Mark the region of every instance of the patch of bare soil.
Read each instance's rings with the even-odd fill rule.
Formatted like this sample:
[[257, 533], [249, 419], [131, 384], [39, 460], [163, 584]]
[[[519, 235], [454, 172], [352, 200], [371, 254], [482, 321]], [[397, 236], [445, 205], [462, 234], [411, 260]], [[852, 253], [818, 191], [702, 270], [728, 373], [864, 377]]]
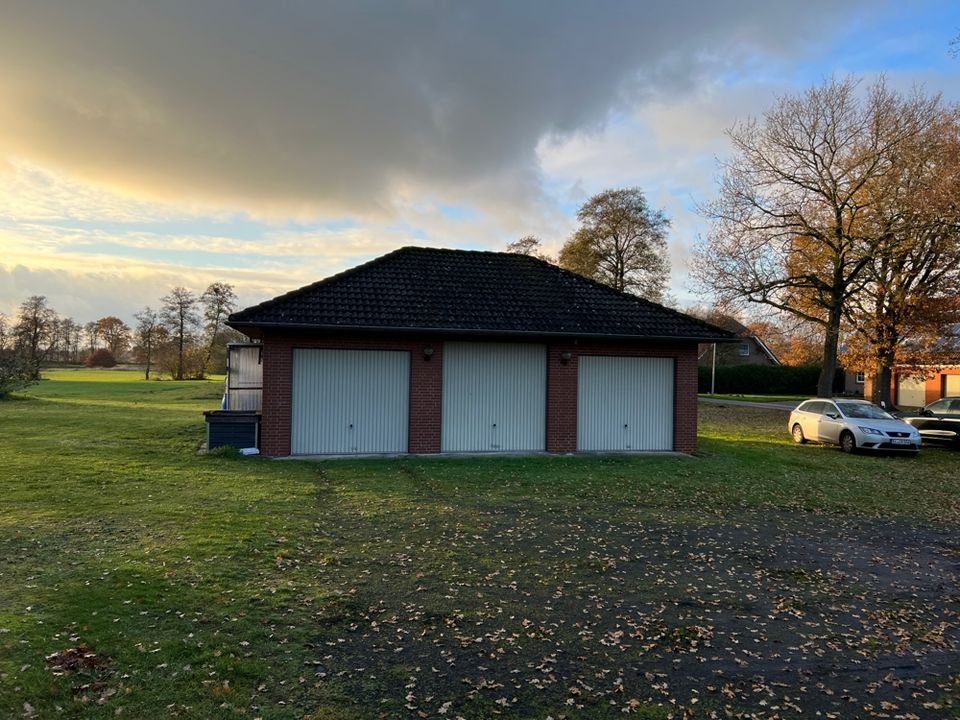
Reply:
[[350, 549], [316, 570], [342, 592], [334, 613], [316, 629], [316, 682], [343, 693], [344, 701], [371, 709], [371, 717], [580, 717], [617, 717], [637, 711], [675, 717], [834, 718], [941, 718], [957, 712], [960, 665], [960, 537], [955, 529], [797, 512], [744, 512], [698, 523], [683, 515], [652, 520], [588, 516], [563, 510], [548, 518], [517, 507], [484, 510], [473, 518], [396, 519], [381, 542], [357, 542], [370, 528], [350, 516], [325, 531]]

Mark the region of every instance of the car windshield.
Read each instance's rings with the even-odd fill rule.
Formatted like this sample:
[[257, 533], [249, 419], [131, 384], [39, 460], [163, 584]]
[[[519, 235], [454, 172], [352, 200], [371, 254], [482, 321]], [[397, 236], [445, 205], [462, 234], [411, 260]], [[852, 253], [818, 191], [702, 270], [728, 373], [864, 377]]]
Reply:
[[838, 402], [837, 405], [844, 416], [852, 418], [869, 419], [892, 419], [892, 416], [880, 408], [872, 404], [862, 403]]

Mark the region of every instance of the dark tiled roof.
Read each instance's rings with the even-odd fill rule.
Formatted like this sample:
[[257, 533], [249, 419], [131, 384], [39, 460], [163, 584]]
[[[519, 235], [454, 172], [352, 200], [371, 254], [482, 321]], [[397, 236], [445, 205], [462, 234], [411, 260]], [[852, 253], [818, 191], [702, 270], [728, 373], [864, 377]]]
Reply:
[[389, 329], [404, 330], [426, 329], [457, 332], [520, 333], [587, 336], [622, 336], [708, 340], [728, 340], [732, 335], [709, 324], [660, 305], [615, 290], [535, 258], [519, 254], [405, 247], [352, 269], [230, 315], [229, 324], [240, 329], [262, 326]]

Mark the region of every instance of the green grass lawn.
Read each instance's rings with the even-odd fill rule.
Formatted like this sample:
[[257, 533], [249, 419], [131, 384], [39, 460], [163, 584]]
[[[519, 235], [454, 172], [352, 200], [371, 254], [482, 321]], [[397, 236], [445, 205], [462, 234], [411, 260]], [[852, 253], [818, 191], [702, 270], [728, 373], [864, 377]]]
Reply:
[[[958, 454], [926, 449], [917, 458], [844, 456], [837, 449], [790, 444], [783, 412], [748, 408], [702, 407], [700, 449], [695, 457], [420, 458], [312, 463], [196, 453], [205, 433], [201, 411], [218, 406], [221, 382], [145, 382], [134, 372], [65, 370], [0, 405], [0, 717], [305, 717], [326, 718], [539, 716], [620, 717], [630, 694], [581, 703], [581, 691], [545, 691], [538, 696], [502, 690], [479, 673], [459, 678], [448, 651], [414, 656], [408, 645], [417, 634], [469, 643], [502, 627], [522, 638], [527, 620], [547, 634], [543, 603], [556, 615], [577, 613], [543, 588], [590, 587], [619, 556], [606, 540], [641, 522], [708, 524], [741, 512], [794, 511], [840, 517], [881, 517], [953, 528], [960, 517]], [[98, 656], [64, 672], [44, 658], [83, 644]], [[513, 599], [505, 616], [479, 588], [493, 576]], [[645, 700], [629, 707], [642, 717], [666, 717], [671, 711]], [[516, 584], [534, 583], [537, 607], [526, 606]], [[593, 550], [576, 553], [578, 526]], [[361, 630], [382, 644], [352, 641]], [[492, 653], [488, 665], [510, 661]]]

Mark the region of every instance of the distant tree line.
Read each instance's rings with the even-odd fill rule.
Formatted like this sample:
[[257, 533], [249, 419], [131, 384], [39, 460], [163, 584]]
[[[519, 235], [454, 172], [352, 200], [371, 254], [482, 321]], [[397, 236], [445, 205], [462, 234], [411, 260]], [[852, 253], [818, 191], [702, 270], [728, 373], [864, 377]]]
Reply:
[[134, 314], [135, 324], [132, 328], [115, 315], [84, 323], [60, 315], [43, 295], [32, 296], [22, 302], [15, 317], [11, 318], [0, 312], [0, 397], [39, 379], [42, 367], [55, 364], [84, 364], [89, 367], [112, 367], [121, 362], [132, 362], [144, 365], [146, 378], [164, 376], [174, 379], [202, 379], [207, 373], [224, 372], [226, 359], [225, 347], [227, 342], [244, 340], [244, 336], [225, 325], [226, 319], [236, 306], [236, 296], [231, 284], [215, 282], [198, 295], [183, 287], [176, 287], [160, 299], [157, 309], [146, 307]]

